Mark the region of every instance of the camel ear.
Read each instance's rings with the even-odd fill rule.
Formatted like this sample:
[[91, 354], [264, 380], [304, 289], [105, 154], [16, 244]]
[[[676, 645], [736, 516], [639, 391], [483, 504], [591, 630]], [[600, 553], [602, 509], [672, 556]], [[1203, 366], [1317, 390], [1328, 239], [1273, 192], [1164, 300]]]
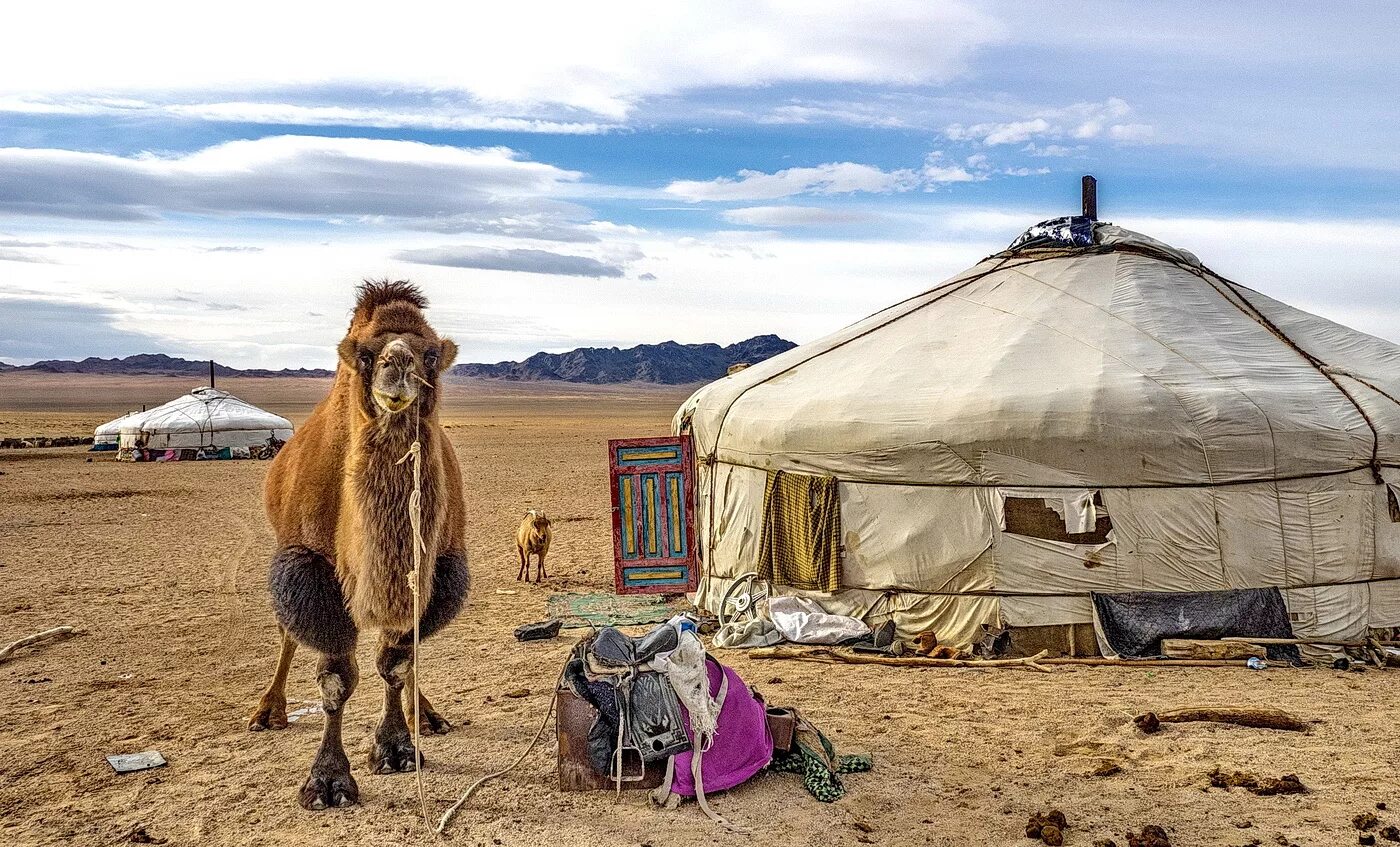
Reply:
[[438, 366], [439, 373], [445, 372], [452, 366], [458, 354], [458, 347], [450, 338], [442, 338], [440, 341], [440, 350]]
[[345, 365], [353, 370], [358, 368], [356, 353], [357, 353], [357, 345], [354, 339], [347, 335], [339, 344], [337, 348], [337, 353], [339, 358]]

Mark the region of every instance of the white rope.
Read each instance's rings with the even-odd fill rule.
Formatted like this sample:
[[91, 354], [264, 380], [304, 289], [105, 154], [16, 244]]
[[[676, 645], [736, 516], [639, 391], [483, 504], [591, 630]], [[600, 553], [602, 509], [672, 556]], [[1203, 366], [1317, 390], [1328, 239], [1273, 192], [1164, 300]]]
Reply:
[[421, 420], [419, 411], [415, 407], [415, 428], [414, 439], [407, 452], [396, 464], [411, 461], [413, 488], [408, 499], [408, 514], [412, 535], [412, 556], [413, 566], [408, 575], [413, 601], [413, 641], [411, 698], [412, 702], [412, 735], [415, 757], [414, 770], [422, 817], [425, 825], [436, 837], [439, 833], [431, 823], [422, 771], [419, 672], [420, 621], [421, 611], [420, 578], [422, 558], [426, 548], [422, 532], [422, 482], [421, 477], [422, 451], [419, 431]]

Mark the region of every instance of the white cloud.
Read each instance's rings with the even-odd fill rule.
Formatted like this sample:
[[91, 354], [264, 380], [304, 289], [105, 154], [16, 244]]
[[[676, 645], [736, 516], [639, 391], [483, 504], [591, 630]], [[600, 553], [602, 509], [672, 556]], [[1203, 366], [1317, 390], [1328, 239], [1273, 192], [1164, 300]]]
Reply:
[[726, 210], [719, 215], [728, 222], [755, 227], [779, 227], [836, 225], [867, 222], [879, 217], [863, 211], [804, 206], [757, 206]]
[[118, 4], [86, 4], [76, 26], [72, 8], [58, 4], [22, 4], [7, 10], [6, 27], [10, 33], [62, 33], [62, 37], [15, 37], [0, 52], [0, 94], [47, 95], [61, 103], [67, 94], [125, 96], [147, 100], [188, 100], [179, 92], [238, 92], [304, 89], [329, 84], [362, 89], [455, 93], [481, 104], [563, 107], [618, 120], [642, 99], [698, 88], [816, 82], [916, 85], [944, 81], [963, 70], [973, 52], [1004, 37], [1002, 25], [965, 0], [930, 3], [906, 0], [854, 4], [837, 0], [728, 0], [688, 5], [630, 0], [601, 4], [529, 2], [448, 5], [420, 0], [403, 0], [390, 12], [381, 7], [326, 8], [320, 5], [250, 0], [233, 9], [160, 0], [143, 4], [139, 16]]
[[559, 253], [535, 249], [506, 249], [463, 246], [459, 247], [418, 248], [401, 251], [393, 257], [398, 260], [409, 263], [468, 269], [510, 271], [562, 276], [602, 278], [616, 278], [624, 276], [625, 268], [620, 264], [606, 262], [592, 257]]
[[379, 216], [424, 222], [469, 220], [486, 229], [508, 216], [503, 228], [513, 221], [561, 223], [586, 211], [549, 197], [582, 174], [527, 160], [506, 147], [461, 148], [395, 140], [278, 136], [230, 142], [183, 155], [127, 157], [52, 149], [0, 148], [0, 169], [8, 178], [0, 182], [0, 213], [108, 220], [151, 220], [169, 212], [212, 215], [261, 215], [318, 218]]
[[80, 95], [66, 97], [0, 96], [0, 113], [39, 115], [149, 117], [156, 116], [204, 121], [272, 125], [373, 127], [377, 128], [405, 128], [460, 131], [473, 130], [561, 134], [596, 134], [616, 129], [618, 125], [609, 123], [551, 120], [484, 113], [473, 104], [407, 104], [397, 108], [238, 101], [158, 103], [127, 98], [84, 97]]
[[751, 170], [740, 171], [737, 179], [724, 177], [706, 181], [681, 180], [673, 182], [665, 188], [666, 193], [691, 202], [737, 200], [768, 200], [804, 194], [829, 195], [861, 192], [880, 193], [907, 191], [919, 186], [919, 176], [912, 170], [885, 171], [874, 166], [849, 162], [838, 162], [809, 167], [798, 167], [767, 173]]
[[[1065, 139], [1091, 140], [1104, 137], [1121, 142], [1146, 142], [1154, 136], [1154, 128], [1149, 124], [1121, 122], [1133, 113], [1132, 107], [1121, 98], [1111, 97], [1101, 102], [1084, 102], [1058, 108], [1040, 110], [1024, 120], [981, 123], [968, 126], [953, 124], [945, 128], [944, 134], [949, 140], [975, 142], [991, 146], [1026, 143], [1035, 139]], [[1069, 149], [1060, 145], [1049, 145], [1041, 149], [1031, 143], [1025, 150], [1035, 155], [1066, 155]]]

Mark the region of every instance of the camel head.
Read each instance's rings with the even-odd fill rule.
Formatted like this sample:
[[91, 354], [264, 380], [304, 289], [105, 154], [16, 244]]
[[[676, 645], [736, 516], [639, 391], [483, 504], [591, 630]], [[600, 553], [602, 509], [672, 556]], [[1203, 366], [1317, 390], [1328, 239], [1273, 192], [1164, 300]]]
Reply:
[[367, 417], [389, 424], [415, 405], [420, 416], [430, 416], [435, 409], [440, 377], [455, 359], [457, 348], [454, 342], [437, 334], [422, 313], [428, 302], [417, 287], [407, 281], [365, 281], [357, 290], [357, 300], [349, 330], [338, 346], [340, 363], [359, 378], [352, 381], [360, 408]]

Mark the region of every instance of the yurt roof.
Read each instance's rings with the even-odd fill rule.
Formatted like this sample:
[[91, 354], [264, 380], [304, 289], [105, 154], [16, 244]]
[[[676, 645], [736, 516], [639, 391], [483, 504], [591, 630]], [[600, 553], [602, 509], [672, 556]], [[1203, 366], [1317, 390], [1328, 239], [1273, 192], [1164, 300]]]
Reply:
[[1400, 461], [1400, 347], [1280, 302], [1215, 274], [1192, 254], [1121, 227], [1075, 218], [1086, 223], [1081, 242], [1024, 236], [1011, 248], [930, 289], [823, 338], [798, 347], [704, 387], [682, 407], [675, 425], [690, 421], [699, 454], [737, 465], [828, 474], [844, 479], [934, 485], [990, 484], [1136, 486], [1203, 485], [1337, 474]]
[[115, 437], [123, 428], [137, 425], [141, 417], [150, 410], [130, 412], [96, 427], [93, 434], [99, 438], [106, 436]]
[[201, 387], [142, 414], [139, 419], [122, 424], [121, 431], [137, 430], [154, 433], [208, 432], [239, 430], [290, 430], [293, 426], [287, 419], [259, 408], [225, 391], [208, 387]]

